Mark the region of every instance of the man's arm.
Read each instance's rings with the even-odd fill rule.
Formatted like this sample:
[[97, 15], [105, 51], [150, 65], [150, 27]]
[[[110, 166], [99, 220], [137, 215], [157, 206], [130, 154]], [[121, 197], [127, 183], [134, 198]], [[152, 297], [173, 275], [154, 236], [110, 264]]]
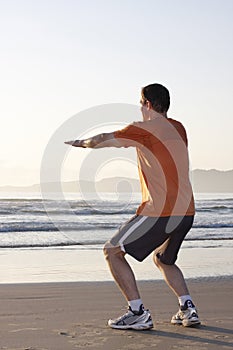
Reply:
[[75, 147], [88, 148], [94, 148], [113, 147], [121, 147], [121, 145], [119, 141], [114, 137], [114, 133], [113, 132], [111, 133], [105, 133], [99, 134], [95, 136], [91, 137], [87, 139], [70, 141], [66, 141], [65, 144], [71, 145]]

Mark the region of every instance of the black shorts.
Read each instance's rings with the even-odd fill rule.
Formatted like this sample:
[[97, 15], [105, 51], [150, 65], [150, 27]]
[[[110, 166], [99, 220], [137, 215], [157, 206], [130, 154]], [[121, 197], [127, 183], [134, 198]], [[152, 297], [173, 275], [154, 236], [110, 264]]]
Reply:
[[119, 228], [118, 232], [114, 235], [110, 241], [111, 244], [115, 246], [120, 246], [122, 251], [123, 251], [130, 255], [139, 261], [143, 261], [151, 252], [155, 250], [157, 257], [165, 264], [171, 265], [175, 263], [179, 249], [186, 235], [192, 227], [194, 216], [182, 216], [160, 217], [152, 217], [136, 215]]

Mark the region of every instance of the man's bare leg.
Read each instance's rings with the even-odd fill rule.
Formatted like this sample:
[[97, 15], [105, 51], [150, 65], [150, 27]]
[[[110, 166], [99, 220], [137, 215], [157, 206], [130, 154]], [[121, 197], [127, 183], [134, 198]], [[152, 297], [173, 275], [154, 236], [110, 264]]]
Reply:
[[165, 280], [167, 284], [175, 294], [178, 297], [189, 294], [188, 288], [185, 281], [184, 277], [181, 271], [177, 265], [168, 265], [164, 264], [157, 258], [156, 254], [153, 256], [154, 262], [163, 274]]
[[135, 278], [134, 274], [130, 266], [124, 257], [125, 253], [119, 247], [115, 247], [109, 243], [106, 243], [104, 249], [104, 253], [109, 266], [111, 272], [115, 280], [127, 301], [138, 299], [140, 299], [140, 297]]
[[178, 298], [180, 307], [178, 313], [172, 316], [171, 323], [180, 325], [181, 324], [186, 327], [190, 326], [199, 325], [200, 321], [198, 317], [197, 311], [190, 295], [183, 275], [181, 271], [177, 265], [169, 265], [163, 264], [157, 257], [154, 253], [154, 261], [156, 265], [162, 272], [165, 280], [168, 285]]
[[104, 253], [109, 265], [112, 274], [115, 280], [123, 294], [128, 302], [129, 306], [128, 312], [116, 319], [110, 319], [108, 322], [108, 326], [112, 328], [119, 329], [127, 329], [142, 330], [149, 329], [153, 328], [153, 324], [150, 312], [144, 309], [139, 293], [133, 271], [128, 263], [125, 258], [125, 253], [121, 251], [120, 247], [113, 247], [110, 243], [106, 243], [104, 249]]

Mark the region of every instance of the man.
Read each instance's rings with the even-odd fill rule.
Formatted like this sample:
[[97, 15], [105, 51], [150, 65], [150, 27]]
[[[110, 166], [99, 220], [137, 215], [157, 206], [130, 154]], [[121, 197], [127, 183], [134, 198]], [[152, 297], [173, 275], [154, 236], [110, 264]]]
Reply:
[[83, 140], [69, 141], [64, 143], [77, 147], [91, 148], [112, 147], [136, 147], [138, 159], [138, 164], [142, 195], [142, 202], [137, 210], [136, 215], [123, 225], [119, 229], [110, 241], [105, 244], [104, 252], [113, 276], [128, 303], [128, 312], [119, 318], [107, 321], [110, 328], [123, 329], [134, 329], [138, 330], [149, 329], [153, 327], [152, 319], [149, 310], [145, 310], [140, 296], [132, 269], [125, 258], [125, 254], [129, 254], [139, 261], [143, 261], [154, 250], [153, 258], [155, 264], [163, 274], [165, 281], [178, 298], [180, 307], [178, 313], [171, 318], [171, 324], [181, 324], [185, 326], [192, 326], [200, 323], [197, 313], [181, 271], [175, 263], [179, 249], [186, 235], [192, 226], [195, 212], [192, 190], [189, 180], [189, 168], [186, 132], [182, 124], [177, 121], [167, 117], [170, 101], [169, 91], [163, 86], [159, 84], [150, 84], [142, 89], [140, 102], [143, 121], [133, 123], [121, 130], [110, 133], [105, 133]]

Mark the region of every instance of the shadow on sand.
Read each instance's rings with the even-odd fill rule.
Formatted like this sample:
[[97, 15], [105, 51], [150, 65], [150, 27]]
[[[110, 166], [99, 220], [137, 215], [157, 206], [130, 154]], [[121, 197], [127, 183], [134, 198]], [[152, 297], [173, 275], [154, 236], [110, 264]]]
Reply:
[[[202, 343], [215, 345], [220, 346], [225, 346], [233, 349], [233, 330], [225, 328], [218, 327], [212, 326], [200, 325], [192, 328], [198, 329], [199, 335], [194, 335], [179, 333], [179, 327], [175, 327], [175, 331], [174, 332], [159, 330], [160, 329], [144, 331], [142, 332], [150, 336], [163, 337], [181, 340], [189, 340], [193, 342], [198, 342]], [[227, 338], [226, 341], [215, 338]], [[200, 332], [204, 334], [200, 336]], [[231, 334], [232, 338], [229, 337]]]

